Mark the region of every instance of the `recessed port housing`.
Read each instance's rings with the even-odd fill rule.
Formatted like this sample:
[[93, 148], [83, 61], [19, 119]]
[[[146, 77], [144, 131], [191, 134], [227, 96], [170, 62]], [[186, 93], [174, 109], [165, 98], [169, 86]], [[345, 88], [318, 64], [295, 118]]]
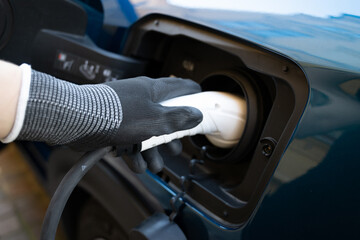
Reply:
[[243, 224], [248, 220], [260, 199], [263, 192], [300, 118], [308, 97], [308, 87], [305, 75], [296, 63], [286, 57], [244, 40], [195, 24], [162, 15], [150, 15], [141, 20], [132, 27], [124, 51], [126, 55], [147, 61], [149, 65], [146, 75], [154, 77], [160, 77], [173, 75], [194, 80], [200, 84], [204, 90], [231, 92], [241, 96], [247, 101], [248, 114], [245, 130], [238, 144], [230, 149], [222, 149], [214, 146], [202, 135], [182, 139], [183, 153], [173, 157], [164, 146], [161, 150], [165, 163], [165, 169], [155, 177], [179, 193], [184, 187], [184, 176], [188, 176], [186, 183], [186, 192], [184, 199], [198, 210], [224, 226], [237, 227]]

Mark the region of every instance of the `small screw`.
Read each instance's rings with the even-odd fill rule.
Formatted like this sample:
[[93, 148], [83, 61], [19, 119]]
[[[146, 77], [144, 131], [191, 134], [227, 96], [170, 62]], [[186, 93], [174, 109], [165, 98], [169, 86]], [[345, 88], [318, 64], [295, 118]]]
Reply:
[[160, 20], [155, 20], [154, 23], [157, 27], [158, 26], [160, 22], [158, 21]]
[[266, 157], [270, 157], [272, 154], [274, 150], [276, 145], [277, 145], [277, 141], [274, 139], [270, 137], [266, 137], [262, 139], [261, 138], [260, 142], [262, 145], [262, 154]]
[[226, 217], [228, 217], [228, 213], [225, 209], [223, 212], [223, 216]]
[[286, 72], [290, 71], [289, 70], [288, 66], [284, 66], [286, 65], [282, 66], [282, 71], [286, 73]]
[[267, 144], [265, 144], [262, 149], [262, 151], [263, 155], [267, 157], [271, 155], [273, 150], [273, 147], [271, 145]]

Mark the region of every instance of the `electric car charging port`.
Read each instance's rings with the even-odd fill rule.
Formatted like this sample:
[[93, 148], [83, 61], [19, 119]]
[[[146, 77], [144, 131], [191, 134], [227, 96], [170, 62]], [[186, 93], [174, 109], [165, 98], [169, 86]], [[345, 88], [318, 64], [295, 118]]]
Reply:
[[165, 147], [160, 147], [160, 151], [163, 156], [165, 164], [164, 170], [158, 174], [159, 180], [178, 193], [184, 191], [183, 199], [198, 210], [223, 225], [231, 227], [238, 227], [249, 219], [259, 200], [296, 126], [306, 102], [307, 82], [305, 76], [299, 67], [291, 60], [253, 44], [195, 24], [162, 15], [151, 15], [144, 18], [132, 27], [123, 52], [126, 56], [142, 59], [149, 63], [147, 75], [154, 77], [174, 76], [191, 79], [201, 84], [203, 91], [222, 91], [238, 95], [246, 101], [247, 113], [245, 129], [238, 143], [230, 148], [216, 147], [203, 135], [182, 138], [183, 149], [182, 154], [173, 157]]

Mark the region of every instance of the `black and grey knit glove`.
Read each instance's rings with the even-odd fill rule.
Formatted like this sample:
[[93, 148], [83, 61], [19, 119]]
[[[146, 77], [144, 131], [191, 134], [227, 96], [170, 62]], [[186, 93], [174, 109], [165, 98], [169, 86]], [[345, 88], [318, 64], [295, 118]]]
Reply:
[[[27, 99], [21, 130], [16, 138], [20, 140], [41, 141], [54, 145], [63, 144], [69, 144], [76, 148], [83, 150], [88, 150], [106, 146], [114, 146], [136, 144], [151, 137], [171, 133], [177, 131], [194, 127], [202, 121], [202, 115], [199, 110], [189, 107], [164, 107], [159, 104], [161, 101], [183, 95], [195, 93], [200, 91], [199, 85], [192, 81], [176, 78], [151, 79], [146, 77], [140, 77], [101, 84], [91, 85], [76, 85], [30, 69], [31, 75]], [[140, 171], [144, 171], [144, 166], [140, 166]]]

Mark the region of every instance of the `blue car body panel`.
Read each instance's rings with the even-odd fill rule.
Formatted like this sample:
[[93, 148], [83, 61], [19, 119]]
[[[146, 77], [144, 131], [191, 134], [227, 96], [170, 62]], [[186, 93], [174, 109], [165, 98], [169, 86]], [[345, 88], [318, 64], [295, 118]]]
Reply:
[[[192, 231], [191, 239], [320, 239], [358, 239], [360, 235], [358, 227], [360, 212], [358, 204], [360, 199], [359, 189], [360, 185], [360, 158], [358, 152], [360, 145], [357, 140], [360, 133], [360, 16], [345, 14], [339, 16], [323, 18], [306, 15], [280, 15], [216, 10], [188, 9], [169, 5], [163, 1], [131, 1], [133, 5], [130, 20], [123, 26], [124, 22], [118, 24], [123, 27], [135, 20], [134, 13], [140, 18], [151, 13], [162, 13], [204, 25], [256, 43], [288, 56], [298, 62], [307, 75], [310, 88], [309, 101], [292, 139], [282, 157], [257, 209], [247, 224], [236, 229], [230, 229], [220, 225], [188, 203], [181, 214], [181, 225], [185, 232]], [[155, 175], [149, 174], [141, 177], [146, 184], [165, 206], [169, 206], [169, 198], [175, 193]], [[117, 24], [108, 18], [109, 24]]]
[[[344, 13], [339, 16], [318, 17], [302, 14], [284, 15], [254, 12], [217, 10], [212, 9], [188, 8], [176, 6], [166, 3], [166, 1], [140, 1], [134, 0], [128, 2], [132, 3], [133, 8], [127, 14], [128, 8], [118, 8], [118, 14], [113, 13], [114, 9], [109, 10], [108, 14], [104, 8], [104, 23], [124, 27], [128, 27], [138, 19], [153, 13], [160, 13], [187, 20], [225, 32], [235, 36], [243, 38], [278, 51], [298, 61], [324, 65], [331, 67], [340, 68], [360, 72], [359, 59], [360, 30], [359, 28], [360, 20], [359, 16]], [[127, 2], [128, 1], [108, 0], [102, 0], [103, 4], [110, 5], [109, 2], [114, 2], [112, 5], [116, 5], [115, 2]], [[128, 19], [118, 21], [110, 16], [115, 16], [122, 19]], [[354, 8], [359, 7], [358, 4]]]

